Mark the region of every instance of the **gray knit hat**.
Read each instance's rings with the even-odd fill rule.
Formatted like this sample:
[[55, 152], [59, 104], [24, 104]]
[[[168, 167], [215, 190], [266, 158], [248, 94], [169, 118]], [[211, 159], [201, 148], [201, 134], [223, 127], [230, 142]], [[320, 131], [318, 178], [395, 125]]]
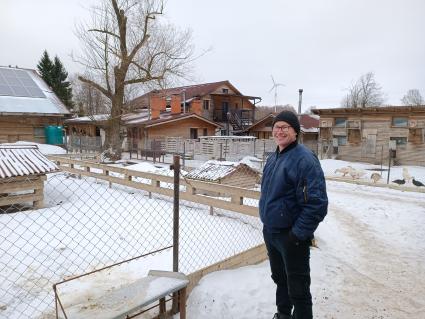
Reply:
[[283, 111], [274, 117], [272, 128], [273, 126], [274, 128], [275, 123], [279, 121], [284, 121], [290, 125], [295, 131], [298, 136], [300, 132], [300, 124], [297, 115], [290, 111]]

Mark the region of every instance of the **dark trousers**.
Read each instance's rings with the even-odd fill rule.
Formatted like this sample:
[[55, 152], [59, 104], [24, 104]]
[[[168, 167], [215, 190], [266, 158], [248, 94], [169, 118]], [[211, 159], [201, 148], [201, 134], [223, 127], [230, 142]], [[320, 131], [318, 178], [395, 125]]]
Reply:
[[268, 253], [273, 281], [277, 284], [276, 295], [276, 304], [279, 312], [286, 315], [292, 315], [294, 319], [312, 319], [312, 299], [310, 291], [310, 267], [309, 263], [310, 259], [310, 241], [297, 241], [294, 237], [289, 235], [289, 229], [282, 230], [279, 232], [269, 232], [264, 228], [263, 233]]

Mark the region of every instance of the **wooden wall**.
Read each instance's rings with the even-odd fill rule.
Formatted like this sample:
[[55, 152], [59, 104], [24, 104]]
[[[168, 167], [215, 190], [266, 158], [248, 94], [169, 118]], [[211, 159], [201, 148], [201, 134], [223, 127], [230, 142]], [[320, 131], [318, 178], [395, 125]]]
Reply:
[[[384, 163], [388, 163], [390, 137], [403, 137], [407, 138], [407, 145], [397, 145], [395, 164], [404, 165], [425, 165], [425, 116], [407, 116], [395, 114], [396, 115], [382, 115], [378, 116], [368, 115], [364, 115], [361, 117], [346, 116], [348, 120], [354, 119], [361, 120], [361, 128], [357, 131], [361, 139], [357, 142], [348, 142], [350, 129], [344, 128], [331, 127], [332, 135], [328, 138], [321, 133], [320, 140], [332, 144], [332, 136], [338, 135], [343, 136], [347, 136], [347, 145], [343, 146], [338, 146], [338, 153], [333, 155], [338, 159], [350, 161], [359, 161], [377, 164]], [[392, 127], [392, 116], [399, 116], [417, 120], [417, 128], [414, 133], [418, 132], [422, 135], [421, 139], [413, 135], [412, 130], [408, 127]], [[375, 140], [375, 147], [371, 148], [367, 146], [367, 142], [368, 138]], [[320, 122], [327, 120], [333, 122], [333, 118], [329, 117], [321, 116]], [[333, 153], [330, 151], [327, 155], [327, 157]], [[336, 117], [345, 117], [340, 115]]]
[[204, 136], [204, 129], [207, 129], [207, 136], [215, 135], [216, 126], [203, 121], [196, 118], [188, 118], [173, 122], [165, 123], [161, 125], [148, 128], [148, 138], [151, 140], [157, 138], [163, 138], [168, 136], [181, 137], [186, 139], [190, 139], [190, 128], [196, 128], [198, 132], [198, 136]]
[[[45, 143], [44, 131], [40, 129], [44, 129], [44, 126], [51, 125], [63, 125], [63, 118], [51, 116], [52, 117], [44, 116], [0, 116], [0, 143], [13, 143], [17, 141], [28, 141], [40, 143]], [[43, 135], [35, 135], [35, 128], [39, 128]]]

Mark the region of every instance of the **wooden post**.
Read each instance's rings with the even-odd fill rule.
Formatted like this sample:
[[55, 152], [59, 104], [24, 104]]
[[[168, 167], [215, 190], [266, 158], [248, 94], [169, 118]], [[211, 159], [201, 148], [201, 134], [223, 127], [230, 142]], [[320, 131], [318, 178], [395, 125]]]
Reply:
[[179, 305], [180, 315], [180, 319], [186, 319], [186, 292], [187, 288], [185, 287], [179, 291]]

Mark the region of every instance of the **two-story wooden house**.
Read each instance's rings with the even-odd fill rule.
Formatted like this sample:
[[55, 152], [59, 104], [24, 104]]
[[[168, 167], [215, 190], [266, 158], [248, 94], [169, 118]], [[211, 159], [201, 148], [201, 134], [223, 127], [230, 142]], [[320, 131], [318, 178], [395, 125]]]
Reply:
[[378, 164], [382, 162], [387, 163], [390, 155], [395, 157], [395, 162], [399, 164], [414, 165], [425, 165], [425, 106], [390, 106], [386, 107], [350, 108], [318, 109], [312, 111], [320, 116], [319, 153], [320, 158], [335, 158], [343, 160], [368, 162]]
[[178, 99], [181, 104], [180, 114], [193, 113], [211, 122], [218, 124], [221, 128], [221, 135], [236, 135], [241, 134], [243, 130], [254, 123], [255, 109], [255, 105], [262, 99], [259, 97], [244, 95], [228, 81], [221, 81], [219, 82], [200, 84], [152, 91], [141, 96], [129, 102], [127, 107], [132, 110], [146, 109], [150, 111], [152, 120], [161, 115], [156, 113], [155, 105], [160, 104], [160, 113], [165, 113], [169, 107], [171, 109], [172, 99]]

